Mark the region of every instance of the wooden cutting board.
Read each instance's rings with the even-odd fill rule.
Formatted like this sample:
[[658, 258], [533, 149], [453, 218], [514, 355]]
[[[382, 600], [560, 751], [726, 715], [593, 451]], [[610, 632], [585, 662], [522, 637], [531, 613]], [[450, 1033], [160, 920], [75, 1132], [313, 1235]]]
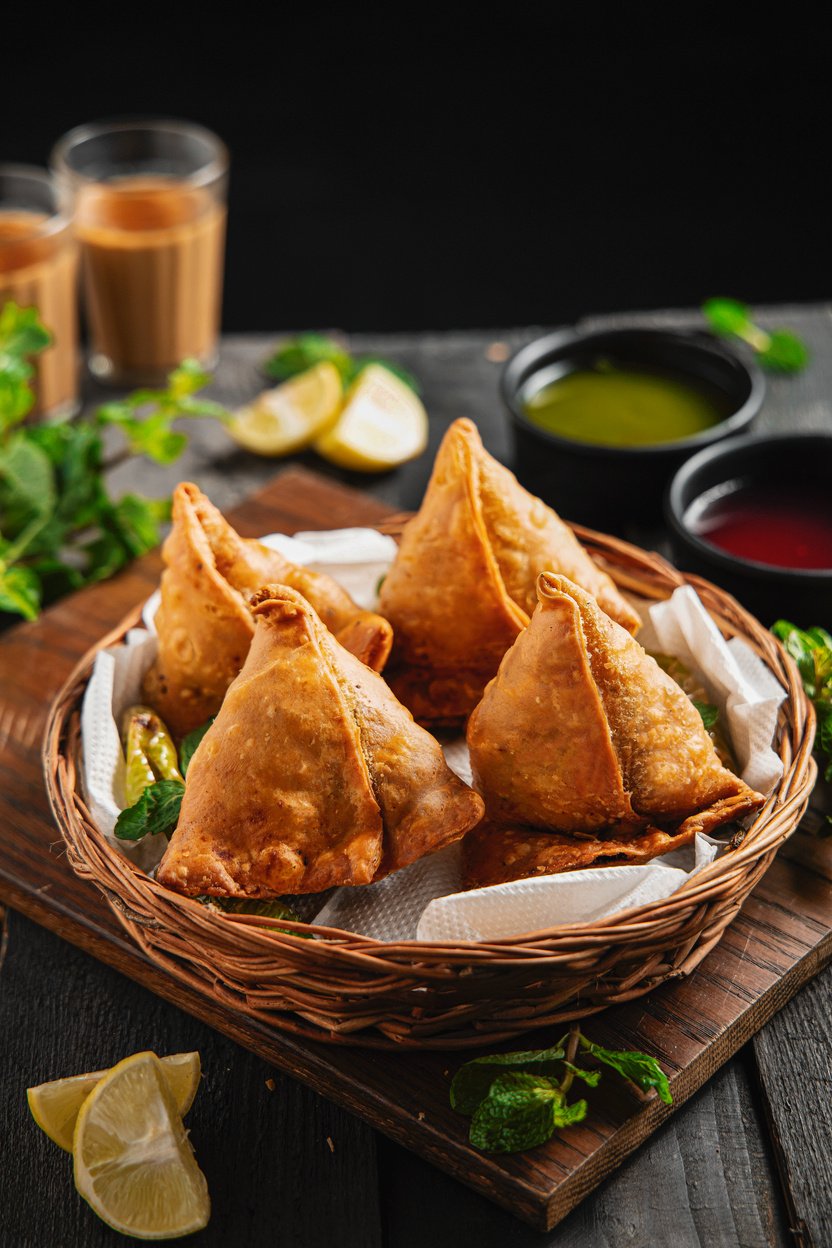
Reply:
[[[505, 1157], [487, 1157], [468, 1146], [466, 1121], [449, 1109], [448, 1084], [461, 1059], [460, 1054], [387, 1053], [309, 1043], [261, 1025], [170, 979], [132, 945], [97, 889], [73, 876], [49, 812], [41, 775], [40, 749], [49, 703], [83, 653], [157, 585], [161, 561], [156, 553], [141, 560], [113, 581], [84, 590], [51, 608], [35, 623], [22, 623], [0, 638], [0, 899], [227, 1034], [534, 1225], [549, 1229], [592, 1190], [673, 1111], [655, 1100], [643, 1100], [610, 1079], [590, 1095], [589, 1119], [533, 1152]], [[832, 959], [832, 844], [797, 834], [784, 848], [719, 945], [690, 978], [666, 984], [649, 995], [589, 1021], [589, 1035], [609, 1048], [641, 1048], [657, 1056], [669, 1074], [676, 1107], [689, 1097], [806, 982]], [[243, 534], [378, 523], [387, 510], [379, 502], [301, 470], [290, 468], [231, 516]], [[543, 1031], [529, 1036], [529, 1046], [540, 1046], [557, 1038]]]

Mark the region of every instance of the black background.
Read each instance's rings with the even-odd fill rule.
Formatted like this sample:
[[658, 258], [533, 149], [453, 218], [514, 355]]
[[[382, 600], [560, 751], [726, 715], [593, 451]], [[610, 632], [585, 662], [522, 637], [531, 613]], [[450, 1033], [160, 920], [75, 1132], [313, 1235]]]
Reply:
[[164, 11], [71, 11], [60, 24], [46, 12], [23, 14], [19, 40], [12, 30], [3, 59], [5, 120], [0, 159], [44, 162], [52, 141], [72, 125], [107, 116], [146, 114], [192, 117], [225, 137], [233, 156], [225, 325], [230, 330], [323, 326], [376, 330], [548, 323], [606, 310], [694, 304], [713, 292], [769, 302], [821, 298], [830, 294], [827, 57], [821, 32], [783, 21], [762, 40], [763, 10], [747, 11], [745, 29], [727, 32], [724, 21], [672, 5], [672, 26], [659, 30], [651, 5], [615, 10], [617, 18], [551, 5], [517, 4], [496, 9], [325, 8], [223, 6], [222, 12], [179, 5]]

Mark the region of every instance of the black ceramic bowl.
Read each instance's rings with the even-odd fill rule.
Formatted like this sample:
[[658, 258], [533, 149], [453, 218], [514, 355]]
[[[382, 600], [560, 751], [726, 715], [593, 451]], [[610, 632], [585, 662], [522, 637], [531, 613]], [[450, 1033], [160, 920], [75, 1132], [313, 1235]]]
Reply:
[[[760, 410], [765, 391], [764, 379], [753, 358], [705, 332], [664, 329], [636, 328], [588, 332], [569, 330], [547, 334], [520, 348], [505, 365], [500, 382], [501, 396], [509, 411], [514, 435], [516, 472], [521, 482], [571, 520], [616, 533], [624, 533], [633, 525], [660, 521], [663, 492], [675, 469], [695, 451], [746, 429]], [[562, 438], [535, 425], [525, 415], [524, 400], [551, 380], [576, 369], [593, 367], [601, 359], [620, 367], [659, 372], [715, 393], [729, 415], [710, 429], [687, 439], [641, 447], [609, 447]]]
[[783, 616], [803, 627], [818, 625], [832, 628], [832, 570], [789, 569], [745, 559], [721, 550], [690, 530], [686, 519], [693, 504], [706, 492], [729, 482], [787, 484], [791, 486], [819, 484], [825, 489], [832, 476], [832, 436], [823, 432], [779, 435], [735, 437], [705, 450], [687, 460], [677, 472], [666, 494], [665, 511], [675, 562], [682, 570], [697, 573], [725, 588], [767, 626]]

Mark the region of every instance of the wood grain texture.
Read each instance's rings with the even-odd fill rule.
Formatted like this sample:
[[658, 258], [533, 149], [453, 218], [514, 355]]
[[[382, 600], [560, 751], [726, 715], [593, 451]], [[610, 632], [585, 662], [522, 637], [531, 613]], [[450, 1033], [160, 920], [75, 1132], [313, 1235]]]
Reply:
[[[437, 1248], [510, 1243], [615, 1248], [645, 1244], [707, 1244], [705, 1228], [720, 1227], [716, 1243], [730, 1245], [784, 1242], [764, 1125], [756, 1107], [758, 1079], [775, 1102], [781, 1096], [777, 1045], [770, 1050], [757, 1043], [757, 1060], [736, 1058], [553, 1232], [543, 1235], [523, 1227], [482, 1197], [384, 1137], [378, 1139], [381, 1167], [377, 1174], [375, 1134], [361, 1125], [349, 1139], [353, 1157], [349, 1180], [370, 1194], [361, 1214], [351, 1216], [353, 1192], [340, 1171], [329, 1190], [327, 1172], [317, 1168], [318, 1138], [290, 1138], [276, 1117], [266, 1129], [259, 1118], [251, 1136], [233, 1136], [222, 1165], [210, 1173], [216, 1218], [222, 1218], [228, 1246], [293, 1242], [282, 1236], [280, 1212], [268, 1198], [258, 1160], [261, 1150], [271, 1161], [265, 1183], [274, 1183], [285, 1196], [296, 1190], [307, 1205], [306, 1222], [295, 1230], [299, 1248], [337, 1243], [345, 1248], [374, 1248], [380, 1239], [378, 1201], [381, 1197], [384, 1242], [392, 1248], [428, 1243]], [[44, 1200], [47, 1143], [19, 1110], [19, 1093], [29, 1079], [29, 1056], [40, 1052], [44, 1076], [98, 1064], [105, 1049], [120, 1057], [129, 1047], [199, 1044], [209, 1066], [215, 1044], [250, 1122], [256, 1106], [250, 1106], [251, 1086], [237, 1073], [255, 1058], [115, 972], [12, 915], [8, 940], [21, 987], [0, 1031], [0, 1121], [11, 1124], [5, 1139], [16, 1164], [0, 1167], [0, 1242], [27, 1245], [123, 1242], [89, 1218], [81, 1224], [65, 1213], [73, 1192], [65, 1167]], [[495, 339], [512, 347], [535, 335], [530, 328], [518, 331], [404, 335], [359, 335], [350, 340], [356, 350], [390, 355], [421, 376], [430, 417], [431, 452], [451, 419], [464, 414], [476, 419], [489, 450], [510, 461], [510, 443], [496, 392], [499, 364], [486, 355]], [[271, 478], [275, 465], [232, 449], [225, 434], [211, 422], [196, 421], [185, 458], [169, 469], [147, 464], [114, 473], [113, 490], [136, 489], [161, 497], [181, 478], [195, 479], [225, 509]], [[763, 325], [793, 324], [809, 339], [813, 366], [798, 378], [771, 378], [760, 429], [832, 429], [832, 323], [828, 307], [762, 310]], [[257, 367], [273, 340], [272, 335], [226, 338], [214, 394], [232, 403], [246, 400], [258, 385]], [[429, 471], [430, 454], [397, 472], [368, 480], [313, 462], [333, 480], [348, 481], [399, 511], [417, 506]], [[10, 721], [0, 714], [0, 737], [20, 736], [0, 773], [0, 791], [9, 793], [4, 818], [29, 797], [25, 780], [16, 775], [27, 746], [39, 733], [31, 711]], [[114, 586], [99, 586], [76, 623], [93, 640], [113, 621], [106, 608]], [[697, 1154], [706, 1170], [714, 1143], [712, 1121], [722, 1124], [704, 1219]], [[787, 1131], [779, 1138], [793, 1174], [803, 1166], [800, 1136]], [[91, 941], [104, 909], [91, 893], [83, 898]], [[692, 324], [693, 312], [640, 316], [638, 321]], [[13, 1040], [26, 1073], [2, 1079]], [[809, 872], [820, 868], [801, 836], [787, 847], [802, 854]], [[632, 539], [662, 549], [661, 534], [633, 532]], [[807, 1191], [801, 1207], [805, 1224], [812, 1223], [814, 1193]], [[817, 979], [817, 998], [832, 991], [832, 970]], [[348, 1209], [341, 1224], [330, 1221], [330, 1198]], [[9, 663], [14, 678], [38, 685], [19, 663]], [[202, 1102], [203, 1122], [211, 1130], [213, 1115], [207, 1098]], [[290, 1081], [309, 1106], [320, 1106], [318, 1099]], [[55, 1013], [65, 1021], [58, 1034], [49, 1031]], [[320, 1111], [347, 1122], [340, 1110], [325, 1105]], [[90, 402], [110, 394], [89, 386]], [[0, 971], [0, 1011], [7, 979]], [[759, 1209], [762, 1240], [751, 1212]], [[826, 1141], [817, 1133], [813, 1156]], [[51, 642], [60, 654], [61, 638], [53, 634]], [[802, 905], [799, 893], [792, 897], [792, 910]], [[699, 1106], [713, 1105], [704, 1120]], [[43, 1032], [55, 1037], [40, 1047]]]

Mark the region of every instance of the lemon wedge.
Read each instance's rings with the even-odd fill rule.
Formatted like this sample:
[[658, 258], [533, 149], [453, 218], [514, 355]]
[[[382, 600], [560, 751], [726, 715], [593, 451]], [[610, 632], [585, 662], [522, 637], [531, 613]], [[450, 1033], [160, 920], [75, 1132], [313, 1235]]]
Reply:
[[340, 373], [333, 363], [324, 360], [275, 388], [263, 392], [250, 404], [238, 409], [227, 427], [230, 434], [245, 449], [264, 456], [283, 456], [303, 448], [338, 418], [343, 402], [343, 392]]
[[111, 1069], [97, 1084], [82, 1105], [76, 1122], [73, 1147], [76, 1189], [98, 1215], [116, 1231], [143, 1239], [162, 1239], [183, 1236], [204, 1228], [210, 1218], [210, 1204], [205, 1177], [199, 1169], [161, 1061], [150, 1051], [129, 1056]]
[[394, 374], [379, 364], [371, 364], [363, 369], [348, 392], [341, 417], [315, 440], [315, 448], [324, 458], [341, 467], [362, 472], [376, 472], [391, 469], [419, 455], [426, 448], [428, 439], [428, 418], [424, 407], [416, 394]]
[[[27, 1089], [27, 1098], [30, 1110], [37, 1124], [54, 1142], [67, 1151], [72, 1151], [75, 1123], [83, 1102], [108, 1071], [100, 1070], [52, 1081]], [[180, 1116], [184, 1117], [192, 1106], [199, 1084], [201, 1073], [199, 1052], [190, 1052], [166, 1056], [160, 1059], [167, 1080], [173, 1093]]]

